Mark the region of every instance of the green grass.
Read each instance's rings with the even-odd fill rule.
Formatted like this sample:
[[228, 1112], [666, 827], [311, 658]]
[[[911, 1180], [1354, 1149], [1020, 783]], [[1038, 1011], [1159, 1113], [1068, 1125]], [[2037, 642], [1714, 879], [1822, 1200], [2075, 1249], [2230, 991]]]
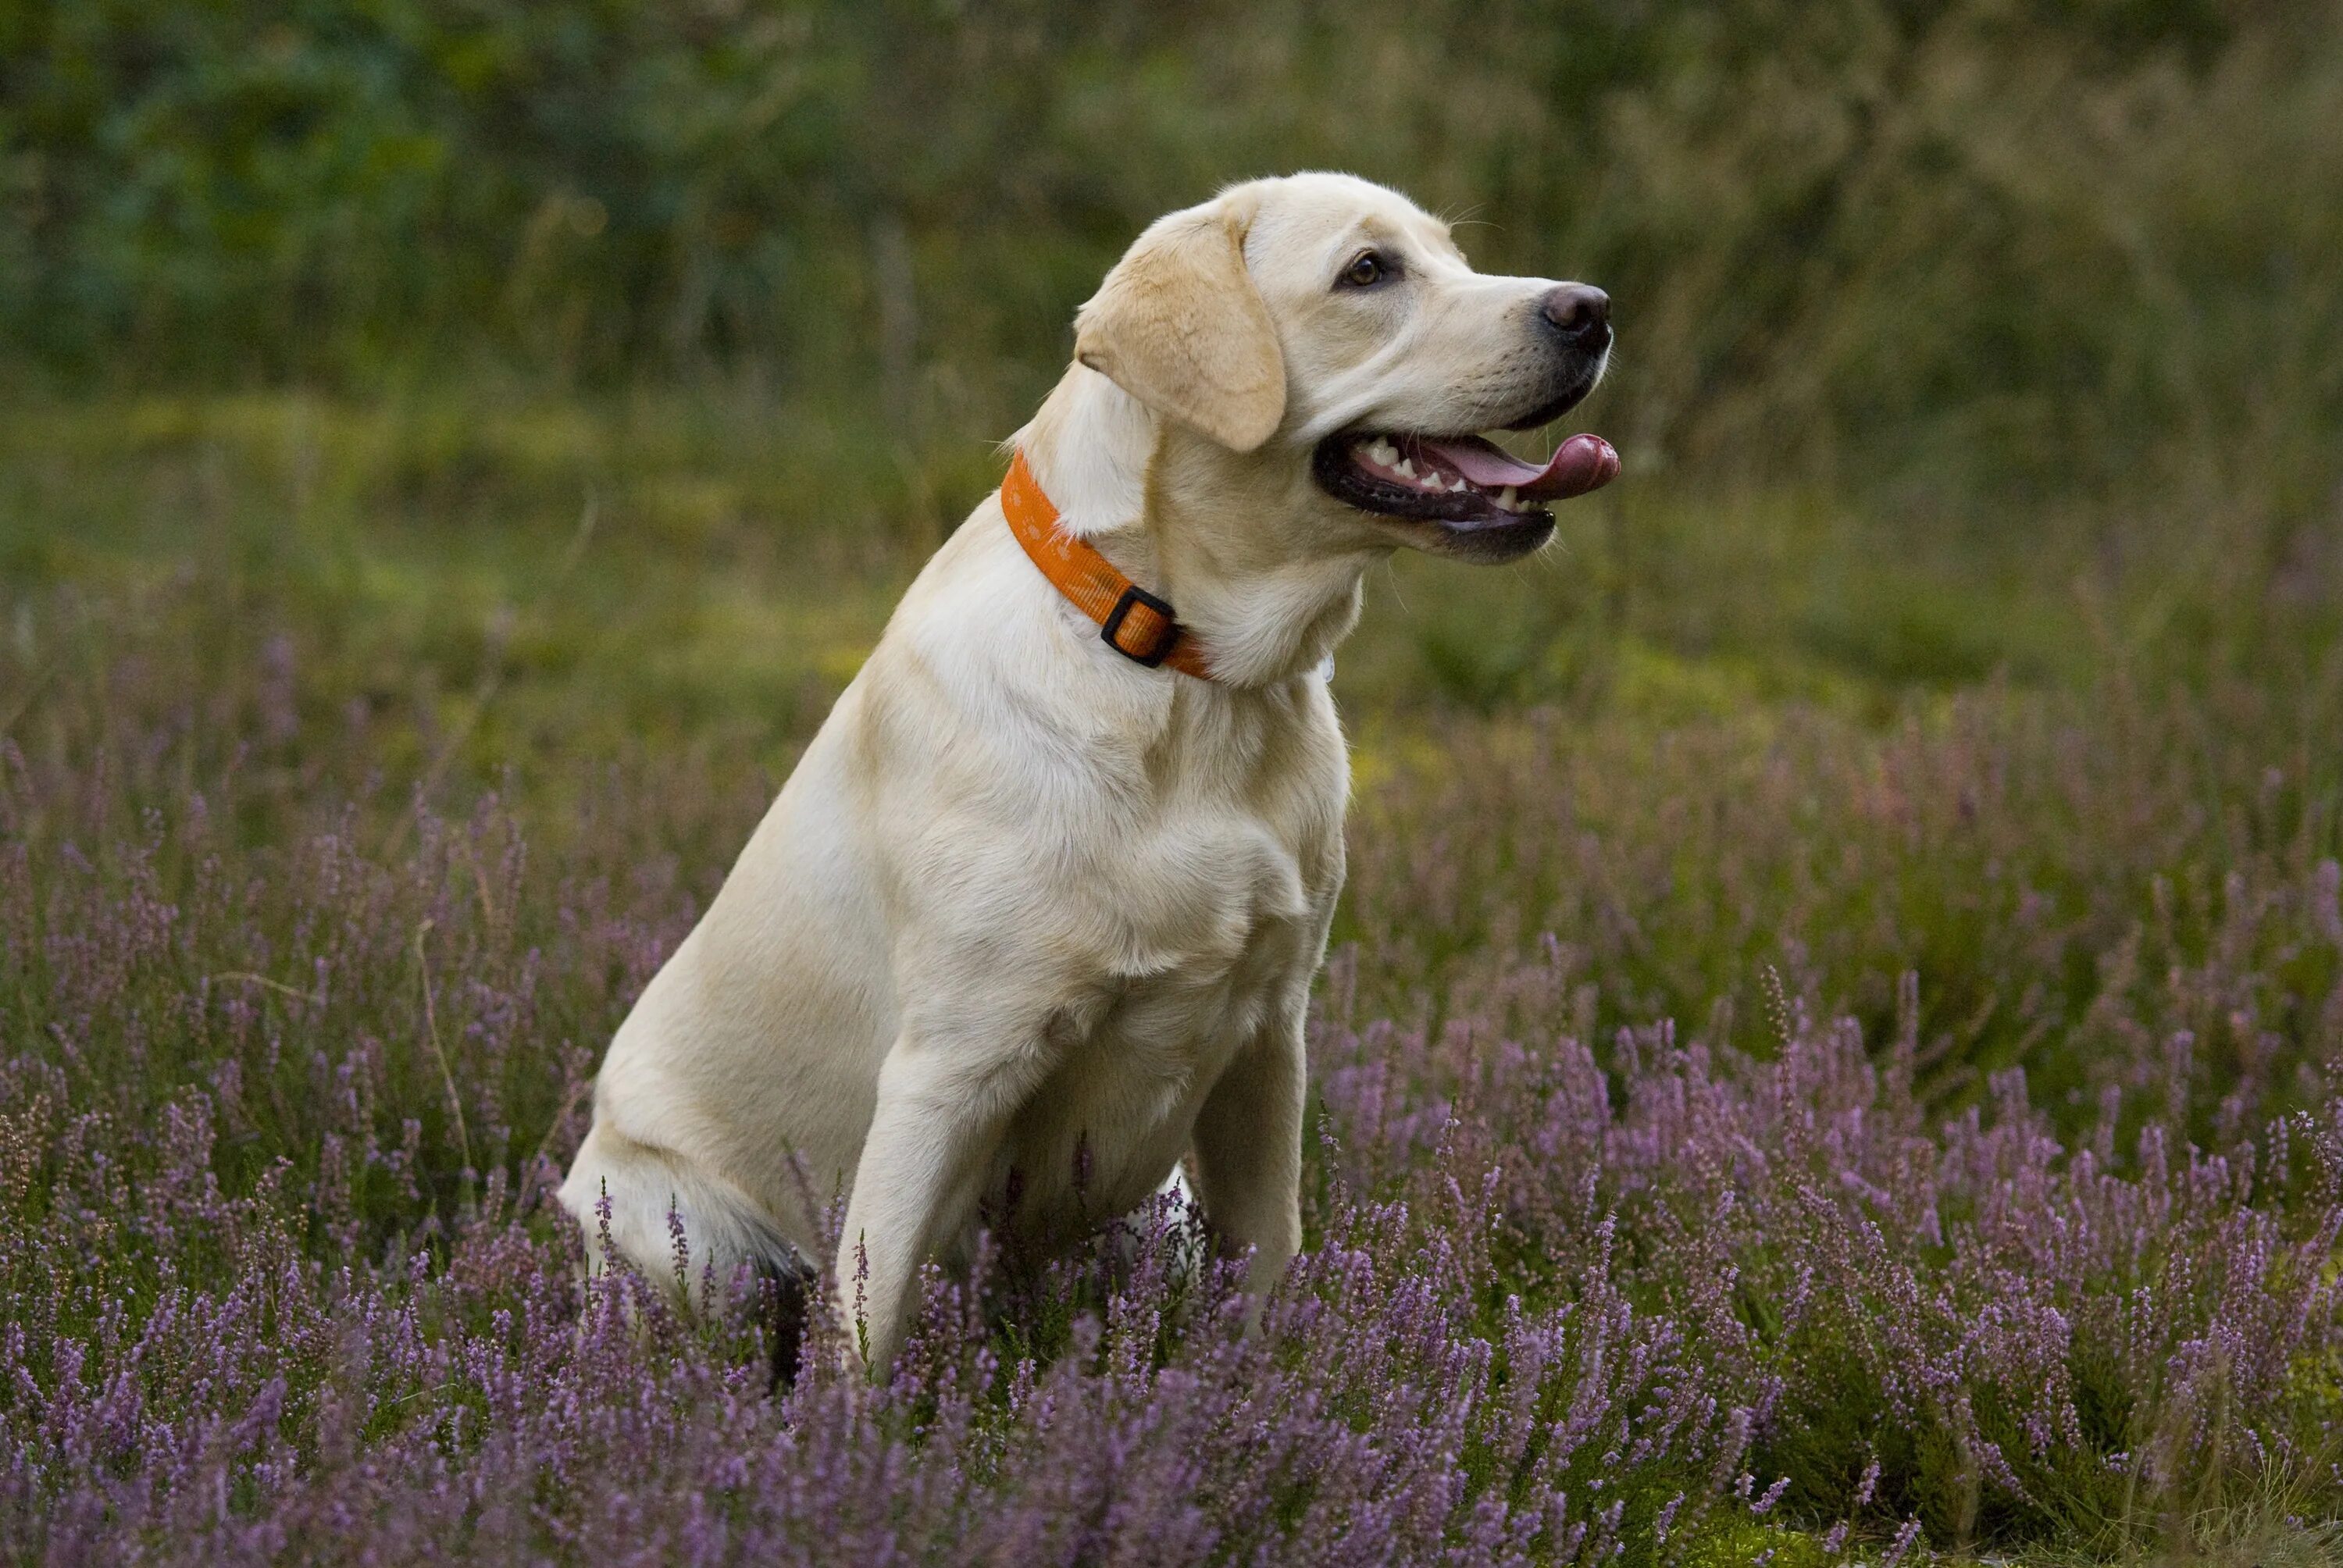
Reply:
[[[0, 434], [0, 569], [17, 604], [17, 641], [72, 635], [25, 622], [60, 616], [52, 588], [138, 594], [192, 572], [225, 628], [274, 618], [318, 628], [337, 692], [415, 715], [420, 731], [463, 735], [469, 763], [597, 750], [627, 737], [765, 745], [780, 759], [859, 664], [920, 561], [998, 477], [984, 433], [917, 465], [856, 433], [739, 392], [644, 394], [597, 403], [480, 388], [354, 403], [296, 394], [74, 403], [24, 399]], [[2075, 678], [2095, 652], [2067, 575], [2074, 541], [2047, 541], [2054, 558], [1980, 560], [1894, 540], [1897, 521], [1855, 515], [1828, 497], [1633, 477], [1566, 509], [1557, 543], [1535, 559], [1488, 571], [1403, 558], [1373, 579], [1369, 616], [1340, 659], [1338, 692], [1356, 716], [1555, 702], [1668, 721], [1796, 701], [1879, 722], [1911, 692], [1943, 692], [1996, 675], [2023, 686]]]

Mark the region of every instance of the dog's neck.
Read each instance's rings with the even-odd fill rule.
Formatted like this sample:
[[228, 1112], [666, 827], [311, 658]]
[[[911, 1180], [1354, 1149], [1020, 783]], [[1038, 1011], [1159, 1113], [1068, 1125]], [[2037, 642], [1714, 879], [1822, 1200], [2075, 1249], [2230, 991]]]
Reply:
[[1273, 445], [1250, 456], [1234, 454], [1153, 414], [1101, 374], [1073, 365], [1026, 427], [1013, 437], [1069, 532], [1088, 540], [1133, 582], [1172, 601], [1182, 626], [1203, 644], [1218, 681], [1238, 689], [1267, 687], [1306, 675], [1322, 666], [1358, 618], [1364, 574], [1389, 548], [1332, 535], [1315, 515], [1326, 506], [1301, 465]]

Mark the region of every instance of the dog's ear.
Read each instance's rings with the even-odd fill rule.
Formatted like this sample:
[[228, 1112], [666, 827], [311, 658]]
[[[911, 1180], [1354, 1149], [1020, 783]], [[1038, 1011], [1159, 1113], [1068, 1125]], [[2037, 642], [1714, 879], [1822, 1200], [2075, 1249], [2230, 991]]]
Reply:
[[1075, 357], [1151, 408], [1238, 452], [1251, 452], [1267, 439], [1282, 419], [1285, 399], [1283, 360], [1270, 315], [1243, 263], [1242, 215], [1218, 202], [1161, 219], [1144, 232], [1077, 315]]

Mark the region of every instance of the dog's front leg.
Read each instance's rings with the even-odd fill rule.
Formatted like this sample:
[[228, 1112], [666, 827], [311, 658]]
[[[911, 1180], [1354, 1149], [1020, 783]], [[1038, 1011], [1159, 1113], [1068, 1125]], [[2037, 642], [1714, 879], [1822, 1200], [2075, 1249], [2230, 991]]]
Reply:
[[1242, 1050], [1210, 1092], [1195, 1124], [1194, 1149], [1199, 1197], [1207, 1219], [1231, 1246], [1252, 1251], [1246, 1286], [1255, 1298], [1252, 1312], [1257, 1315], [1260, 1297], [1276, 1283], [1298, 1250], [1301, 1238], [1300, 1193], [1302, 1121], [1307, 1077], [1302, 1010], [1297, 1005], [1289, 1018], [1264, 1030]]
[[1010, 1120], [1033, 1082], [1036, 1052], [1023, 1048], [1008, 1051], [964, 1029], [939, 1034], [908, 1030], [890, 1050], [880, 1071], [875, 1114], [861, 1153], [845, 1217], [838, 1269], [840, 1305], [850, 1337], [849, 1358], [880, 1374], [890, 1368], [906, 1331], [920, 1268], [951, 1231], [973, 1212], [980, 1178]]

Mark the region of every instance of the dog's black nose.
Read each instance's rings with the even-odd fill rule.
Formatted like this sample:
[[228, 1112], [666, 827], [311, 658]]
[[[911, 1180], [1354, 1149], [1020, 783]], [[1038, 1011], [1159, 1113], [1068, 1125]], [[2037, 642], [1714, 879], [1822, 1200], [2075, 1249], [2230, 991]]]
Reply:
[[1565, 284], [1554, 288], [1544, 297], [1540, 313], [1574, 346], [1594, 351], [1607, 344], [1609, 334], [1608, 318], [1610, 301], [1606, 292], [1584, 284]]

